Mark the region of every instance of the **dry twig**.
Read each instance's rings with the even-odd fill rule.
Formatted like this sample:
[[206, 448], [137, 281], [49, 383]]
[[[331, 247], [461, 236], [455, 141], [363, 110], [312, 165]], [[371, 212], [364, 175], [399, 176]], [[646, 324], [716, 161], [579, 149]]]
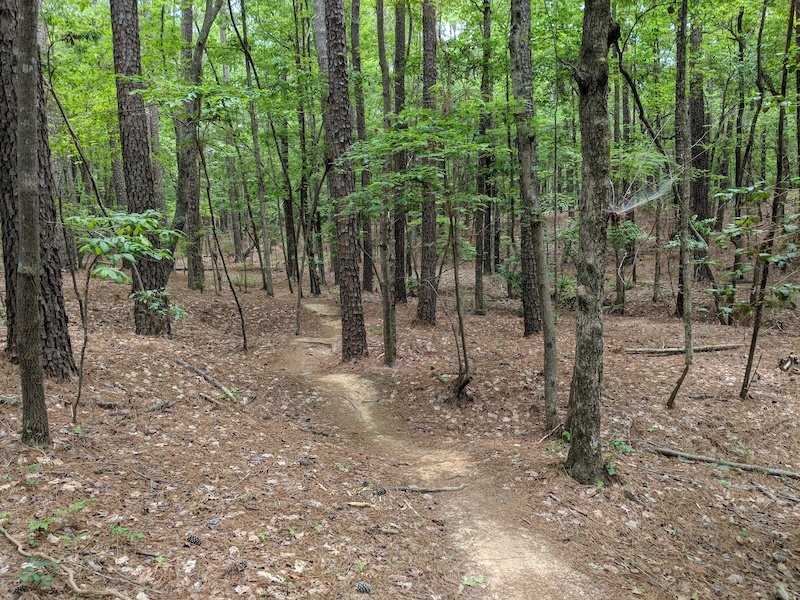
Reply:
[[18, 553], [27, 558], [40, 558], [49, 562], [56, 566], [66, 574], [67, 578], [67, 582], [72, 592], [81, 597], [100, 598], [110, 596], [123, 600], [132, 600], [129, 596], [108, 588], [104, 589], [82, 588], [78, 587], [74, 579], [74, 571], [58, 560], [42, 552], [29, 552], [25, 551], [21, 542], [20, 542], [4, 528], [0, 525], [0, 532], [11, 542], [15, 545]]
[[237, 401], [235, 394], [234, 394], [220, 382], [206, 373], [202, 370], [188, 363], [181, 358], [177, 358], [176, 363], [193, 371], [207, 381], [222, 391], [233, 401]]

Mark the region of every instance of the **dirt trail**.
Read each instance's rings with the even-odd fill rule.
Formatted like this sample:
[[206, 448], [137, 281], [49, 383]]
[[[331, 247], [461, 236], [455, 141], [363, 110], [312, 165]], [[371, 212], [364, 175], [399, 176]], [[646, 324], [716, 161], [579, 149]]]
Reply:
[[547, 600], [597, 597], [589, 578], [571, 567], [548, 542], [531, 527], [505, 513], [519, 514], [519, 507], [509, 505], [503, 494], [502, 485], [495, 481], [489, 468], [479, 462], [466, 449], [448, 448], [446, 441], [422, 449], [418, 441], [389, 423], [382, 421], [378, 395], [370, 381], [357, 375], [324, 372], [324, 366], [341, 351], [339, 308], [329, 304], [308, 303], [303, 306], [321, 319], [320, 337], [298, 337], [286, 362], [288, 371], [314, 378], [323, 395], [340, 400], [336, 416], [341, 426], [360, 442], [391, 460], [406, 464], [405, 476], [410, 478], [409, 484], [433, 488], [462, 488], [455, 491], [442, 491], [438, 496], [453, 544], [472, 562], [465, 566], [465, 575], [481, 575], [487, 584], [481, 597], [506, 600], [527, 599]]

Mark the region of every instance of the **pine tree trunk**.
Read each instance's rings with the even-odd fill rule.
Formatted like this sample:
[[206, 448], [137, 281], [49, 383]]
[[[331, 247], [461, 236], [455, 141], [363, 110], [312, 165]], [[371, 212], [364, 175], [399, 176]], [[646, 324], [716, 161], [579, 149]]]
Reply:
[[346, 197], [354, 191], [355, 177], [351, 161], [343, 160], [351, 146], [351, 109], [348, 86], [348, 66], [347, 61], [345, 15], [342, 0], [326, 0], [325, 15], [328, 42], [329, 92], [327, 105], [329, 112], [327, 139], [330, 145], [331, 160], [333, 167], [329, 174], [330, 192], [335, 205], [338, 248], [337, 264], [338, 268], [342, 317], [342, 359], [346, 361], [365, 356], [368, 352], [359, 277], [358, 221], [357, 214], [348, 211]]
[[[51, 170], [45, 96], [38, 59], [33, 65], [37, 70], [36, 90], [38, 172], [39, 182], [38, 191], [40, 268], [39, 315], [41, 326], [41, 346], [46, 376], [58, 380], [65, 380], [77, 373], [68, 332], [68, 321], [63, 301], [60, 247], [64, 245], [63, 231], [57, 220], [53, 197], [55, 186]], [[5, 279], [5, 299], [7, 334], [7, 349], [13, 363], [18, 360], [17, 331], [17, 300], [19, 291], [17, 277], [20, 247], [20, 232], [19, 215], [21, 210], [17, 166], [18, 115], [15, 61], [13, 54], [16, 32], [17, 1], [1, 0], [0, 5], [2, 16], [0, 23], [0, 224], [2, 230], [3, 267]]]
[[[149, 151], [145, 105], [141, 95], [133, 92], [142, 87], [142, 83], [136, 80], [141, 74], [138, 12], [136, 0], [111, 0], [112, 29], [115, 70], [117, 74], [117, 99], [122, 153], [129, 212], [139, 213], [156, 208], [155, 204], [152, 172]], [[140, 335], [160, 335], [169, 334], [169, 323], [165, 298], [160, 310], [153, 309], [143, 299], [134, 301], [135, 332]], [[144, 259], [137, 264], [142, 286], [141, 290], [135, 278], [133, 291], [152, 291], [158, 293], [164, 291], [172, 265], [165, 265], [163, 261]]]
[[[399, 185], [395, 191], [394, 238], [394, 255], [395, 259], [394, 280], [394, 296], [396, 302], [407, 303], [407, 292], [405, 275], [406, 257], [406, 213], [403, 201], [403, 188]], [[396, 2], [395, 7], [395, 38], [394, 71], [395, 115], [399, 115], [405, 107], [406, 31], [406, 2]], [[394, 168], [396, 173], [403, 173], [406, 169], [406, 154], [401, 151], [394, 154]]]
[[16, 142], [17, 162], [17, 181], [19, 197], [19, 262], [17, 266], [17, 286], [18, 345], [23, 408], [21, 440], [24, 444], [44, 448], [51, 444], [43, 382], [42, 353], [40, 338], [42, 329], [39, 311], [41, 261], [39, 243], [39, 187], [40, 181], [39, 164], [42, 154], [39, 150], [38, 114], [40, 87], [39, 53], [37, 41], [38, 2], [21, 2], [17, 14], [17, 42], [14, 47], [16, 74], [15, 86], [17, 102], [17, 138]]
[[[422, 248], [420, 266], [419, 294], [417, 309], [417, 320], [432, 325], [436, 323], [437, 284], [436, 275], [437, 248], [436, 193], [433, 183], [426, 178], [422, 185], [422, 223], [421, 240]], [[424, 0], [422, 11], [423, 45], [423, 109], [434, 111], [436, 106], [433, 90], [437, 80], [436, 65], [437, 40], [435, 7], [432, 0]], [[437, 161], [429, 157], [422, 158], [432, 170], [437, 167]], [[436, 148], [429, 141], [429, 154], [433, 154]]]

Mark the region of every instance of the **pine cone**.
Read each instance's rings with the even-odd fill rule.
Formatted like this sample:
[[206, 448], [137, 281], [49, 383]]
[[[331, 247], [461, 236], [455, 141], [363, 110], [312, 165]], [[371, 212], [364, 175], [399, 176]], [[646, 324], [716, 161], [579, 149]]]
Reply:
[[372, 590], [371, 586], [366, 582], [360, 581], [355, 585], [355, 591], [360, 593], [371, 594]]
[[193, 545], [200, 546], [202, 543], [201, 539], [196, 535], [194, 534], [190, 534], [187, 538], [188, 543]]

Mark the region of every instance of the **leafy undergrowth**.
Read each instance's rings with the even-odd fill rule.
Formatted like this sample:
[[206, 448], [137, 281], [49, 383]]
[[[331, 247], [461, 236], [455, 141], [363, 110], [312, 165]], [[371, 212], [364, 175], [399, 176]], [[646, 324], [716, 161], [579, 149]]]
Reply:
[[[132, 598], [339, 598], [376, 597], [421, 598], [490, 598], [492, 575], [453, 541], [452, 504], [460, 493], [418, 494], [393, 489], [408, 482], [408, 466], [355, 433], [348, 409], [296, 363], [293, 298], [282, 287], [274, 300], [255, 290], [241, 295], [248, 324], [249, 353], [241, 353], [237, 316], [229, 295], [189, 293], [178, 275], [172, 277], [172, 297], [189, 315], [174, 327], [174, 339], [143, 339], [132, 335], [128, 301], [111, 284], [94, 284], [84, 398], [77, 425], [69, 422], [74, 384], [47, 384], [54, 449], [43, 453], [19, 444], [20, 412], [17, 368], [0, 363], [0, 508], [7, 530], [29, 550], [43, 552], [73, 570], [79, 585], [114, 588]], [[339, 364], [335, 355], [310, 357], [317, 369], [358, 374], [370, 380], [379, 396], [373, 414], [389, 430], [421, 448], [457, 447], [470, 455], [475, 465], [467, 484], [507, 507], [493, 517], [516, 529], [546, 536], [551, 552], [597, 585], [584, 597], [643, 598], [771, 597], [782, 590], [789, 597], [800, 594], [800, 481], [656, 455], [652, 449], [663, 446], [716, 458], [799, 471], [798, 376], [777, 369], [778, 360], [798, 348], [800, 321], [795, 313], [782, 314], [782, 327], [765, 330], [759, 347], [763, 355], [748, 401], [737, 399], [746, 348], [698, 354], [673, 411], [663, 406], [683, 366], [682, 358], [626, 354], [627, 346], [681, 346], [682, 326], [663, 306], [651, 306], [643, 287], [629, 292], [631, 316], [607, 316], [603, 430], [609, 478], [596, 486], [579, 486], [562, 472], [567, 438], [543, 437], [541, 401], [541, 337], [521, 338], [517, 303], [496, 297], [486, 317], [467, 316], [467, 343], [475, 374], [471, 400], [458, 406], [444, 402], [446, 381], [456, 367], [451, 325], [442, 311], [436, 328], [415, 325], [413, 304], [398, 309], [399, 363], [393, 371], [381, 365], [380, 303], [377, 294], [364, 295], [371, 356], [354, 364]], [[0, 540], [0, 596], [72, 597], [54, 566], [22, 557], [8, 541]], [[574, 316], [563, 311], [558, 324], [560, 414], [565, 415], [574, 346]], [[697, 323], [696, 343], [746, 342], [749, 330]], [[306, 311], [303, 336], [320, 335], [321, 320]], [[228, 395], [175, 360], [195, 366], [228, 387]], [[339, 293], [332, 289], [313, 301], [335, 305]], [[73, 315], [73, 343], [80, 339]]]

